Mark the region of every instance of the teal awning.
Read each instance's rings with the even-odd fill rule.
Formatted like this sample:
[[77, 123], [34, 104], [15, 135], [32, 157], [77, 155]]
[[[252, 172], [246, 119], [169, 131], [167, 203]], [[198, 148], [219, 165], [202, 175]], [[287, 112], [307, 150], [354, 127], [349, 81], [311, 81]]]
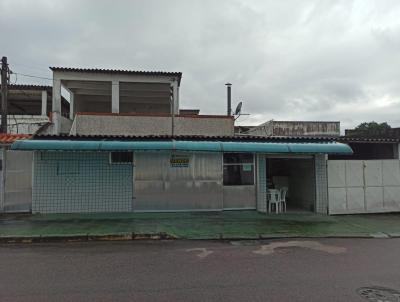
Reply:
[[239, 142], [205, 141], [113, 141], [53, 140], [21, 140], [13, 143], [11, 147], [12, 150], [30, 150], [53, 151], [140, 151], [144, 150], [149, 151], [160, 151], [164, 150], [181, 151], [229, 152], [273, 153], [288, 153], [311, 154], [325, 153], [326, 154], [353, 154], [352, 149], [346, 144], [335, 142]]

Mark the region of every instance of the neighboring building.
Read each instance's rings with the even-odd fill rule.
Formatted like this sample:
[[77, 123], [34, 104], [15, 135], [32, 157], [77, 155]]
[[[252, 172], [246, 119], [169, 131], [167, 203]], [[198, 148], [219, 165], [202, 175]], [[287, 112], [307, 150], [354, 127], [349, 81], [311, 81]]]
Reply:
[[329, 136], [336, 137], [340, 136], [340, 122], [336, 121], [330, 122], [332, 121], [279, 121], [271, 120], [260, 125], [252, 127], [242, 134], [254, 135], [259, 136], [303, 136]]
[[400, 138], [388, 138], [382, 137], [378, 138], [364, 137], [354, 137], [342, 136], [336, 139], [338, 140], [336, 141], [348, 144], [352, 149], [354, 153], [350, 155], [337, 155], [328, 157], [331, 159], [364, 160], [371, 160], [394, 159], [399, 159], [399, 146]]
[[372, 132], [368, 130], [352, 129], [346, 129], [345, 132], [345, 136], [348, 137], [355, 137], [376, 138], [392, 138], [397, 139], [395, 138], [400, 138], [400, 128], [387, 128], [389, 129], [384, 129], [377, 131]]
[[[51, 104], [52, 90], [52, 86], [28, 85], [17, 85], [8, 85], [8, 110], [7, 119], [8, 133], [13, 134], [33, 134], [50, 122]], [[62, 115], [69, 115], [69, 103], [62, 97]]]
[[249, 130], [257, 126], [235, 126], [235, 131], [234, 129], [235, 135], [237, 135], [246, 134]]

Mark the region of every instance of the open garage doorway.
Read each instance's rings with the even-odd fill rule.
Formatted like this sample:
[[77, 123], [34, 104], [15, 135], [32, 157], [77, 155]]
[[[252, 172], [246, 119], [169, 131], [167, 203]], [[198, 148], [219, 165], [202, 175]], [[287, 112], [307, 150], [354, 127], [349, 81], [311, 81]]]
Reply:
[[315, 178], [314, 157], [310, 156], [303, 156], [286, 158], [277, 156], [267, 156], [266, 163], [267, 189], [279, 189], [286, 188], [287, 190], [286, 200], [287, 212], [315, 212], [315, 187], [316, 183]]

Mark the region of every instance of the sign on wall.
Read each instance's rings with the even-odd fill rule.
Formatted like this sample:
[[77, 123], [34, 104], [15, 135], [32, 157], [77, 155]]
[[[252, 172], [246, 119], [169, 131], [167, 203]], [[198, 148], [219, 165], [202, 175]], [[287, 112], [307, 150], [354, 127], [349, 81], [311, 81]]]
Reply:
[[170, 160], [170, 166], [174, 168], [185, 168], [189, 167], [190, 159], [191, 158], [187, 155], [176, 155], [172, 154]]

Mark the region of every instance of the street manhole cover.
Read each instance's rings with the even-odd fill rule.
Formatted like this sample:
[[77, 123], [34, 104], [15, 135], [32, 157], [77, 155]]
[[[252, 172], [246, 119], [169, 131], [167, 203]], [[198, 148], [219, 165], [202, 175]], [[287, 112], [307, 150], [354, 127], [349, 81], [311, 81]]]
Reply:
[[358, 294], [362, 297], [369, 301], [382, 302], [400, 302], [400, 292], [389, 288], [379, 287], [362, 287], [357, 290]]

